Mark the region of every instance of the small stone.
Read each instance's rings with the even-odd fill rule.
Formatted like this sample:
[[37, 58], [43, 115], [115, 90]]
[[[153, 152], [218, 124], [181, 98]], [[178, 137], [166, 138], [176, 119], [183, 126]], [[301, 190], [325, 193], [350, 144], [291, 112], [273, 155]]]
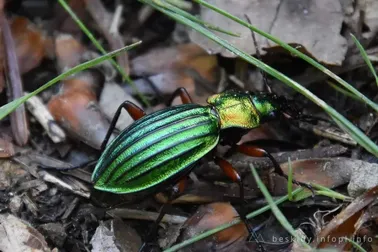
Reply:
[[21, 197], [20, 197], [16, 195], [13, 197], [12, 198], [9, 203], [9, 208], [12, 214], [13, 213], [14, 215], [18, 215], [18, 214], [20, 211], [23, 204]]
[[362, 161], [357, 160], [356, 159], [355, 164], [352, 168], [352, 173], [350, 181], [347, 188], [349, 195], [353, 197], [356, 197], [362, 194], [366, 191], [378, 185], [378, 175], [377, 177], [378, 169], [378, 165]]

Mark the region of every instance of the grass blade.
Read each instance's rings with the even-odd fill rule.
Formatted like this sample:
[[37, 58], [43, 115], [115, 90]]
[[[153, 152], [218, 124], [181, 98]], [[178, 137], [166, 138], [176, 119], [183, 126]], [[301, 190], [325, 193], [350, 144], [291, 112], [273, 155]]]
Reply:
[[130, 50], [141, 43], [141, 41], [135, 43], [120, 49], [104, 55], [95, 59], [85, 62], [70, 69], [51, 80], [39, 88], [32, 92], [8, 103], [0, 108], [0, 120], [2, 119], [31, 97], [36, 95], [41, 92], [50, 87], [59, 81], [64, 79], [69, 76], [73, 74], [88, 68], [92, 67], [101, 62], [109, 59], [126, 50]]
[[312, 248], [300, 238], [294, 229], [279, 209], [272, 198], [266, 187], [260, 178], [256, 170], [253, 166], [252, 163], [250, 166], [252, 173], [259, 188], [263, 194], [268, 203], [271, 208], [272, 211], [276, 218], [281, 224], [292, 236], [296, 238], [297, 242], [301, 244], [303, 248], [310, 249]]
[[361, 44], [356, 37], [352, 34], [350, 34], [353, 40], [357, 46], [365, 62], [368, 66], [371, 72], [374, 76], [376, 81], [377, 86], [378, 84], [378, 77], [374, 68], [365, 50]]
[[350, 243], [355, 247], [357, 251], [363, 252], [367, 252], [364, 248], [355, 241], [352, 239], [350, 239], [346, 237], [343, 238], [348, 241]]

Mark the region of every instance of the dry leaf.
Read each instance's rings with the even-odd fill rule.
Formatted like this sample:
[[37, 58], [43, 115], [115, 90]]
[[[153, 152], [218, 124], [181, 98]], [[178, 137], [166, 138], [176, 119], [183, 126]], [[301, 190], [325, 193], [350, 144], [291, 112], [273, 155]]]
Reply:
[[[378, 174], [378, 164], [370, 163], [364, 161], [346, 158], [329, 158], [327, 159], [313, 159], [292, 161], [293, 174], [295, 179], [299, 181], [316, 183], [330, 188], [334, 188], [349, 182], [348, 187], [349, 196], [356, 197], [368, 190], [378, 185], [378, 177], [374, 175]], [[288, 163], [281, 164], [281, 167], [286, 174], [288, 174]]]
[[[305, 50], [315, 57], [318, 61], [334, 65], [340, 65], [344, 59], [347, 48], [345, 39], [340, 35], [343, 19], [343, 13], [339, 1], [330, 0], [318, 1], [314, 0], [302, 1], [281, 1], [277, 0], [265, 1], [216, 0], [209, 0], [208, 2], [245, 20], [244, 15], [248, 15], [251, 20], [252, 25], [272, 35], [289, 44], [297, 44], [303, 46]], [[211, 24], [233, 33], [240, 34], [239, 38], [216, 32], [216, 34], [225, 39], [238, 48], [250, 54], [256, 53], [250, 30], [239, 24], [205, 7], [201, 7], [201, 19]], [[193, 42], [197, 43], [211, 53], [221, 53], [223, 56], [232, 57], [236, 56], [193, 30], [190, 35]], [[257, 42], [260, 48], [269, 48], [276, 45], [262, 36], [257, 36]]]
[[9, 136], [2, 134], [0, 136], [0, 158], [7, 158], [13, 156], [15, 153], [14, 147]]
[[91, 240], [92, 252], [117, 252], [121, 251], [136, 252], [138, 251], [142, 244], [141, 239], [136, 231], [131, 227], [127, 225], [122, 221], [118, 219], [114, 219], [100, 224]]
[[85, 78], [79, 78], [77, 75], [75, 79], [65, 80], [61, 89], [61, 93], [51, 98], [48, 105], [48, 109], [53, 116], [55, 120], [72, 135], [95, 149], [99, 149], [104, 139], [109, 127], [109, 123], [101, 112], [99, 107], [94, 89], [96, 85], [83, 73]]
[[[124, 91], [118, 84], [114, 83], [106, 83], [102, 91], [100, 98], [99, 105], [104, 114], [106, 115], [109, 120], [112, 120], [118, 108], [122, 103], [126, 101], [130, 101], [141, 108], [141, 104], [131, 96]], [[135, 121], [132, 118], [126, 110], [122, 110], [121, 114], [118, 120], [116, 125], [117, 129], [122, 130]]]
[[5, 252], [46, 252], [51, 251], [48, 246], [43, 236], [29, 224], [14, 216], [4, 214], [0, 216], [0, 251]]
[[20, 71], [21, 74], [25, 73], [38, 66], [46, 54], [46, 48], [48, 48], [48, 41], [40, 30], [32, 23], [27, 19], [23, 17], [17, 17], [12, 19], [10, 23], [12, 33], [16, 47], [16, 52], [17, 54]]
[[[217, 202], [199, 207], [195, 214], [184, 223], [182, 234], [182, 240], [186, 240], [190, 238], [217, 227], [220, 225], [233, 221], [238, 215], [235, 209], [228, 203]], [[230, 246], [232, 246], [234, 252], [239, 250], [237, 249], [245, 246], [245, 241], [248, 236], [248, 232], [244, 223], [240, 223], [219, 232], [208, 238], [200, 241], [192, 245], [188, 250], [183, 251], [229, 251]]]
[[58, 68], [60, 72], [64, 72], [64, 71], [73, 67], [81, 63], [82, 61], [82, 55], [87, 49], [77, 40], [70, 35], [64, 34], [59, 34], [55, 39], [55, 50], [57, 61]]
[[[147, 75], [153, 84], [162, 94], [169, 95], [175, 90], [180, 87], [185, 87], [195, 103], [206, 104], [207, 97], [216, 91], [220, 72], [216, 56], [208, 54], [205, 50], [194, 44], [186, 44], [173, 47], [156, 49], [151, 51], [132, 60], [131, 65], [131, 72], [135, 75], [143, 76]], [[156, 94], [149, 84], [143, 79], [134, 81], [141, 93], [148, 94]], [[134, 93], [128, 86], [126, 89], [128, 93]]]
[[[358, 162], [362, 162], [362, 161], [344, 158], [326, 158], [324, 159], [315, 159], [299, 160], [291, 161], [291, 165], [293, 170], [293, 178], [299, 181], [309, 183], [316, 183], [324, 186], [329, 188], [333, 188], [347, 183], [350, 181], [351, 171], [352, 167]], [[288, 174], [288, 162], [280, 165], [284, 173]]]

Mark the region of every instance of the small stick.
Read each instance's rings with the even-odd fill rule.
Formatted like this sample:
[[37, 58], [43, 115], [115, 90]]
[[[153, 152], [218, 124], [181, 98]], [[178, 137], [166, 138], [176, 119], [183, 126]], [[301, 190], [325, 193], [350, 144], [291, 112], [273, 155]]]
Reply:
[[[257, 41], [255, 37], [255, 34], [253, 30], [251, 30], [251, 33], [254, 44], [256, 51], [256, 55], [257, 59], [261, 60], [261, 55], [258, 46]], [[269, 93], [272, 93], [272, 90], [268, 83], [267, 77], [265, 72], [260, 69], [260, 72], [263, 78], [263, 81]], [[251, 25], [253, 25], [252, 24], [248, 16], [245, 13], [245, 18], [246, 18], [248, 23]]]
[[[33, 96], [26, 101], [26, 106], [29, 111], [37, 120], [46, 131], [51, 140], [55, 143], [59, 143], [64, 141], [66, 139], [66, 135], [62, 128], [55, 122], [53, 117], [42, 101], [38, 96]], [[26, 91], [25, 94], [29, 94]]]

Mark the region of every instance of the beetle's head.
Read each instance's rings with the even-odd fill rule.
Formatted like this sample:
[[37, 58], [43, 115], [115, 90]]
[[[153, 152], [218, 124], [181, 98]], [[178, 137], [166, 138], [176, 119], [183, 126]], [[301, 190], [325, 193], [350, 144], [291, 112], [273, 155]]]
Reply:
[[280, 119], [280, 118], [293, 119], [300, 119], [301, 113], [294, 102], [286, 99], [284, 97], [269, 93], [263, 93], [251, 96], [252, 97], [252, 101], [254, 105], [259, 113], [261, 118], [261, 122], [263, 122]]

